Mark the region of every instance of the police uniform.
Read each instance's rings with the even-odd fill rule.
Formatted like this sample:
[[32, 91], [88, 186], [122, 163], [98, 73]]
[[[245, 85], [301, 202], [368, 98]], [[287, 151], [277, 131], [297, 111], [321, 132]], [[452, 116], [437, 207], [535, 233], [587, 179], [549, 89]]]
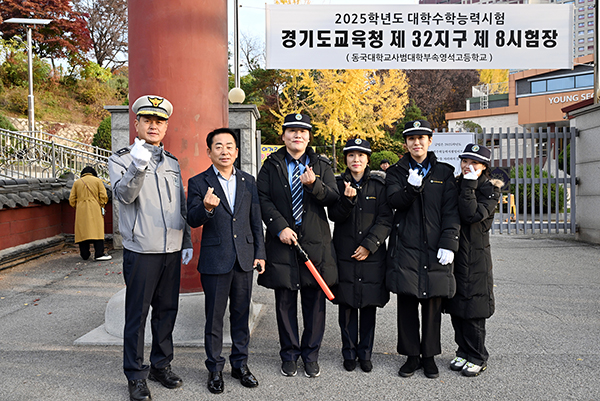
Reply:
[[[123, 369], [129, 381], [146, 379], [150, 373], [168, 368], [173, 357], [173, 346], [172, 333], [177, 313], [182, 249], [192, 249], [190, 226], [186, 222], [186, 201], [179, 164], [176, 158], [164, 149], [162, 144], [155, 146], [146, 143], [142, 146], [152, 154], [146, 169], [141, 170], [133, 163], [132, 150], [136, 145], [131, 145], [116, 152], [109, 158], [109, 169], [114, 198], [119, 204], [119, 227], [123, 240], [123, 268], [126, 290]], [[167, 120], [172, 112], [172, 105], [168, 100], [158, 96], [147, 95], [140, 97], [131, 108], [139, 116], [155, 116]], [[144, 328], [150, 305], [153, 309], [151, 321], [152, 333], [151, 367], [143, 364], [144, 338]]]

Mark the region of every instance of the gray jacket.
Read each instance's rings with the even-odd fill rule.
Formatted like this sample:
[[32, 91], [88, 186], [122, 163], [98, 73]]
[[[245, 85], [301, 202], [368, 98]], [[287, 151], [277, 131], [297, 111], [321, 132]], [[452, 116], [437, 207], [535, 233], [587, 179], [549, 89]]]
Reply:
[[145, 148], [152, 152], [152, 157], [148, 166], [144, 171], [139, 171], [132, 162], [130, 152], [133, 144], [116, 152], [109, 158], [109, 170], [113, 196], [119, 203], [119, 229], [123, 239], [123, 247], [131, 251], [148, 254], [173, 253], [185, 249], [192, 248], [190, 226], [186, 223], [187, 207], [179, 163], [176, 158], [161, 147], [145, 144]]

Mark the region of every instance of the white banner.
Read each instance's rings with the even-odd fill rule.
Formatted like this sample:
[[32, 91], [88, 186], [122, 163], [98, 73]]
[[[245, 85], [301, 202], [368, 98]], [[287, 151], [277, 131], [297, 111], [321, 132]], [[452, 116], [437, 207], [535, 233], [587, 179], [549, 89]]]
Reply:
[[266, 4], [267, 69], [502, 69], [573, 68], [573, 4], [518, 5], [514, 4], [451, 5], [272, 5]]
[[459, 155], [463, 152], [466, 146], [470, 143], [474, 143], [474, 133], [450, 133], [434, 132], [432, 138], [432, 143], [429, 150], [434, 152], [438, 160], [448, 163], [454, 166], [455, 170], [454, 175], [458, 176], [461, 172]]

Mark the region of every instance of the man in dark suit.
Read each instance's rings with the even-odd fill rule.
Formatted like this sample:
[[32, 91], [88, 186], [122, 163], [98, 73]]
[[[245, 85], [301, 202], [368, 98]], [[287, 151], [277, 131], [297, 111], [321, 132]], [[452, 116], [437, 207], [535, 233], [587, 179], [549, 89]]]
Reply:
[[207, 153], [213, 164], [206, 171], [191, 178], [188, 183], [188, 222], [191, 227], [204, 226], [198, 268], [205, 294], [205, 311], [206, 317], [205, 334], [206, 366], [209, 372], [207, 386], [210, 392], [217, 394], [223, 392], [224, 386], [222, 372], [225, 362], [222, 356], [223, 319], [229, 297], [232, 346], [230, 358], [233, 377], [240, 380], [241, 384], [247, 387], [256, 387], [259, 383], [247, 366], [249, 337], [249, 318], [254, 266], [261, 275], [265, 267], [265, 257], [264, 240], [259, 201], [254, 177], [232, 166], [238, 155], [237, 137], [231, 129], [221, 128], [210, 132], [207, 137]]

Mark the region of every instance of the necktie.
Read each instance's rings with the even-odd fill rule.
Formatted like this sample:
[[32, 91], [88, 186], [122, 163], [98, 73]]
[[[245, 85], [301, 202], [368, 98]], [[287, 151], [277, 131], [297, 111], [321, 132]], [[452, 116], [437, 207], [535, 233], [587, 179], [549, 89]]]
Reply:
[[418, 163], [417, 162], [416, 168], [420, 176], [424, 176], [424, 169], [423, 165], [422, 165]]
[[299, 161], [295, 160], [295, 167], [293, 171], [291, 191], [292, 197], [292, 206], [293, 216], [296, 223], [300, 223], [303, 208], [302, 205], [302, 199], [303, 193], [302, 184], [300, 180], [300, 174]]

